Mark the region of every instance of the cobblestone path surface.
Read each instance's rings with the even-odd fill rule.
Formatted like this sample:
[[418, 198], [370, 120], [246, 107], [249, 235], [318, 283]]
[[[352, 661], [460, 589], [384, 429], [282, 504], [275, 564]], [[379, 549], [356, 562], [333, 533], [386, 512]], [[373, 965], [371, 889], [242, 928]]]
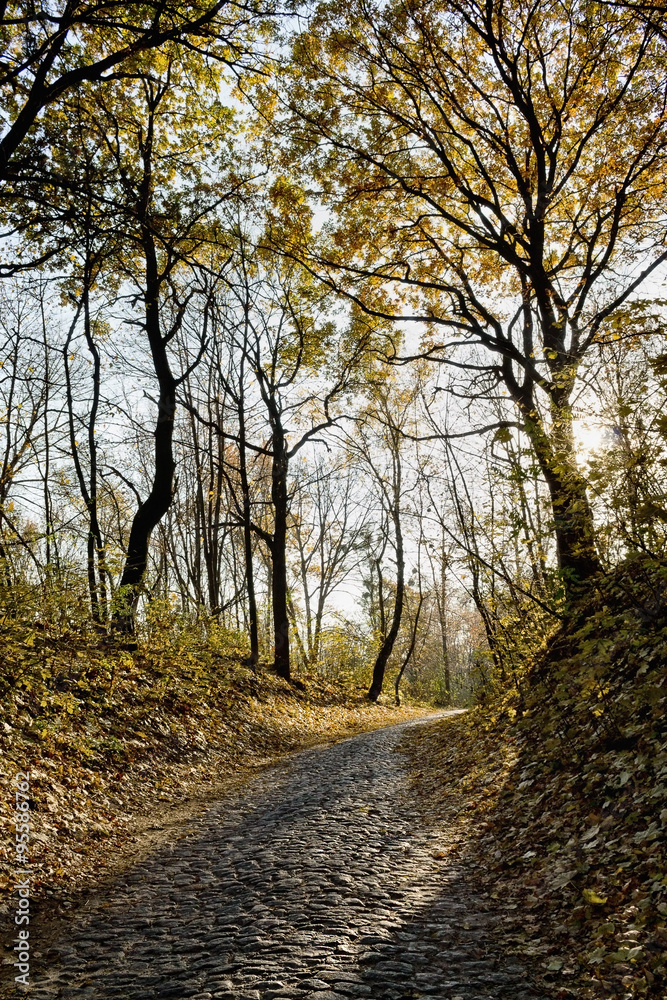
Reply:
[[48, 973], [35, 970], [28, 993], [31, 998], [101, 998], [111, 1000], [214, 1000], [342, 1000], [367, 997], [373, 1000], [549, 1000], [533, 987], [517, 958], [495, 955], [488, 939], [493, 918], [466, 883], [464, 867], [437, 860], [437, 832], [421, 829], [409, 792], [402, 754], [395, 752], [408, 723], [361, 735], [329, 747], [302, 752], [252, 780], [237, 797], [214, 804], [189, 834], [135, 867], [103, 898], [92, 903], [73, 920], [67, 939], [50, 952]]

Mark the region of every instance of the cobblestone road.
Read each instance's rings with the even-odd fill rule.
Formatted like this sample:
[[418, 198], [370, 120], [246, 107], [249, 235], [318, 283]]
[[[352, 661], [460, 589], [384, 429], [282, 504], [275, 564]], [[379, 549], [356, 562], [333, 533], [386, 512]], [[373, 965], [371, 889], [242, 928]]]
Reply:
[[49, 973], [31, 977], [30, 998], [116, 998], [120, 1000], [212, 1000], [267, 1000], [271, 998], [405, 1000], [421, 997], [437, 1000], [549, 1000], [531, 986], [518, 960], [494, 955], [488, 938], [493, 919], [466, 883], [464, 868], [437, 859], [437, 833], [422, 829], [410, 800], [402, 755], [395, 751], [408, 723], [354, 737], [332, 746], [303, 752], [254, 779], [237, 797], [217, 803], [197, 822], [195, 830], [131, 870], [104, 899], [91, 904], [73, 921], [68, 938], [49, 954]]

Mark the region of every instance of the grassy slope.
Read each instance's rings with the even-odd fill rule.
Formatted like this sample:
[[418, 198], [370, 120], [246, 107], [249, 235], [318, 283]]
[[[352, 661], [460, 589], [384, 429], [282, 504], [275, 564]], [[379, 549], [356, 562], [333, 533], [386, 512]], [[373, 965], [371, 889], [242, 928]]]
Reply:
[[667, 570], [647, 559], [637, 559], [582, 599], [570, 624], [555, 634], [524, 677], [522, 697], [509, 698], [495, 716], [487, 712], [438, 722], [411, 733], [406, 739], [414, 758], [415, 780], [428, 813], [451, 820], [490, 895], [502, 902], [504, 943], [520, 953], [537, 955], [555, 996], [631, 998], [648, 997], [663, 1000], [667, 995], [667, 689]]

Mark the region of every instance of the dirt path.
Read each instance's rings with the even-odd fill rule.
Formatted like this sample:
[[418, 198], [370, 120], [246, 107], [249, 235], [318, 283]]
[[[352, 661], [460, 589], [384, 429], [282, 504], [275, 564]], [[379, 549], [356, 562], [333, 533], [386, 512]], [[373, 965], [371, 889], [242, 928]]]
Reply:
[[246, 786], [217, 803], [179, 838], [143, 860], [98, 898], [93, 898], [71, 922], [65, 937], [31, 968], [30, 998], [124, 1000], [271, 1000], [370, 998], [374, 1000], [456, 1000], [549, 1000], [533, 987], [519, 961], [494, 954], [489, 937], [495, 918], [470, 889], [463, 865], [447, 860], [446, 832], [422, 828], [398, 747], [409, 722], [354, 737], [334, 745], [303, 752], [253, 778]]

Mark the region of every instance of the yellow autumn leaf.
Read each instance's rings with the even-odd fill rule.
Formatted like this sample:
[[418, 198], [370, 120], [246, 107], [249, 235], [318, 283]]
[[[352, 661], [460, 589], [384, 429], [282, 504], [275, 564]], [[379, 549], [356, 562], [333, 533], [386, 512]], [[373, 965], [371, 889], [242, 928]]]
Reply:
[[582, 895], [586, 903], [593, 905], [604, 905], [607, 901], [607, 897], [601, 897], [598, 893], [591, 889], [582, 889]]

